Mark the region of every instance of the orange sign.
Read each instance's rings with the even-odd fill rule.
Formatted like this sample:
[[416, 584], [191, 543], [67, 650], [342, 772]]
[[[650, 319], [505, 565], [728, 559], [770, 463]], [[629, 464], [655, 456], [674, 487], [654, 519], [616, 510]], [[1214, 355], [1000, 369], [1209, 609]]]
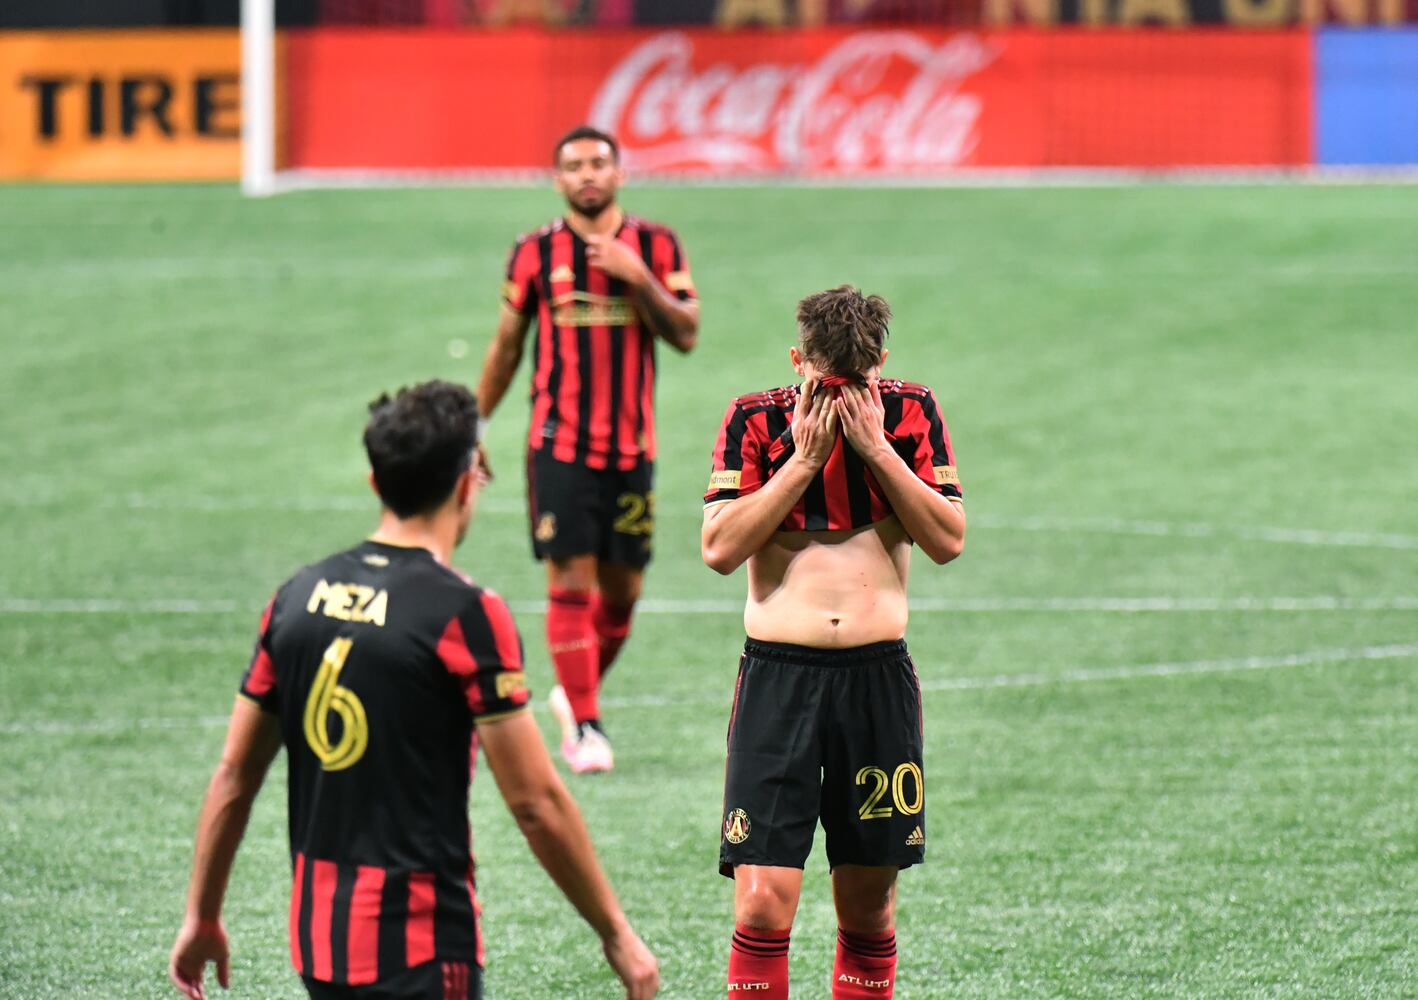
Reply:
[[0, 177], [82, 180], [234, 179], [240, 174], [240, 50], [238, 34], [232, 30], [31, 32], [0, 34]]

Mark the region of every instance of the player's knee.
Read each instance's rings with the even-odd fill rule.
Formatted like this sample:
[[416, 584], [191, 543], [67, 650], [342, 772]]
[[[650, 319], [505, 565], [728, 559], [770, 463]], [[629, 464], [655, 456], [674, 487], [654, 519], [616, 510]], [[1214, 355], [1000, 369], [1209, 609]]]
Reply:
[[643, 584], [643, 576], [638, 573], [602, 573], [598, 583], [602, 600], [609, 606], [628, 611], [640, 600]]
[[843, 930], [860, 934], [881, 934], [891, 930], [895, 926], [893, 901], [889, 900], [855, 901], [846, 905], [839, 901], [838, 909], [838, 923]]
[[834, 895], [839, 924], [845, 931], [863, 934], [881, 934], [894, 927], [895, 873], [882, 873], [841, 869], [834, 873]]
[[595, 589], [597, 584], [594, 558], [574, 557], [566, 560], [552, 560], [548, 562], [548, 582], [550, 589], [568, 591], [589, 592]]
[[760, 880], [742, 888], [735, 896], [736, 921], [741, 925], [766, 929], [783, 929], [790, 926], [796, 907], [796, 893], [787, 887], [778, 885], [768, 880]]

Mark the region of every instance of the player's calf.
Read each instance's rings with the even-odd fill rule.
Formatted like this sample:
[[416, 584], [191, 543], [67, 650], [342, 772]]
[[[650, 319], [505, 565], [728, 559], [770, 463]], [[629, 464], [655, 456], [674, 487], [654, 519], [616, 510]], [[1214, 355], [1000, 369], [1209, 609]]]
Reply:
[[546, 631], [548, 647], [558, 679], [563, 688], [577, 724], [598, 718], [597, 692], [598, 672], [598, 645], [592, 620], [593, 591], [551, 588], [549, 592]]
[[896, 968], [896, 945], [894, 929], [874, 934], [855, 934], [839, 928], [835, 959], [832, 975], [832, 1000], [888, 1000], [893, 996]]
[[740, 924], [736, 925], [731, 945], [728, 968], [727, 995], [730, 1000], [749, 998], [768, 1000], [788, 1000], [788, 957], [790, 937], [788, 929], [766, 930]]
[[599, 641], [598, 678], [603, 681], [628, 637], [633, 613], [633, 604], [623, 605], [610, 602], [603, 593], [598, 594], [593, 606], [593, 625]]
[[898, 871], [895, 867], [842, 864], [833, 868], [833, 894], [839, 925], [832, 979], [832, 1000], [885, 1000], [893, 996], [896, 974], [896, 944], [894, 932], [894, 905]]

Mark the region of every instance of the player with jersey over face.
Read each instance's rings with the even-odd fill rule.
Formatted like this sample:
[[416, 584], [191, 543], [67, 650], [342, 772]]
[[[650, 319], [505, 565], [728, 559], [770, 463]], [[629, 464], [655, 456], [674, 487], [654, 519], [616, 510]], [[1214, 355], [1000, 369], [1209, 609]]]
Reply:
[[616, 200], [623, 178], [616, 139], [596, 129], [581, 126], [560, 139], [553, 150], [556, 188], [566, 201], [566, 215], [518, 239], [509, 256], [500, 320], [478, 384], [478, 396], [489, 415], [503, 397], [518, 366], [533, 318], [537, 324], [531, 376], [531, 412], [526, 461], [533, 552], [547, 567], [548, 610], [545, 622], [547, 644], [560, 683], [551, 693], [551, 706], [563, 729], [562, 754], [575, 773], [611, 770], [614, 757], [599, 716], [598, 688], [625, 641], [653, 547], [656, 341], [663, 340], [682, 354], [695, 347], [700, 315], [687, 260], [677, 237], [669, 228], [623, 212]]
[[799, 343], [788, 354], [802, 384], [742, 395], [730, 403], [715, 446], [702, 530], [702, 554], [707, 565], [724, 575], [748, 561], [747, 635], [730, 722], [719, 870], [735, 879], [735, 921], [728, 971], [728, 997], [788, 998], [788, 939], [816, 826], [823, 825], [839, 926], [831, 995], [835, 1000], [891, 998], [895, 982], [894, 904], [898, 871], [923, 859], [925, 839], [922, 718], [918, 680], [903, 638], [907, 621], [907, 579], [913, 542], [936, 564], [945, 564], [963, 551], [965, 518], [951, 445], [934, 393], [924, 385], [880, 377], [890, 312], [885, 300], [845, 285], [807, 297], [798, 306]]
[[483, 945], [468, 818], [469, 779], [479, 743], [505, 801], [544, 868], [600, 936], [608, 959], [632, 998], [652, 998], [659, 980], [655, 960], [631, 929], [597, 862], [579, 811], [556, 773], [529, 711], [521, 641], [505, 601], [452, 568], [449, 560], [468, 529], [482, 477], [473, 463], [479, 420], [474, 397], [463, 387], [435, 380], [374, 401], [364, 436], [373, 486], [383, 506], [377, 530], [366, 541], [302, 569], [280, 587], [264, 612], [253, 657], [240, 686], [221, 762], [211, 781], [199, 820], [186, 918], [172, 952], [169, 975], [182, 994], [200, 999], [205, 964], [214, 961], [223, 987], [228, 983], [228, 950], [220, 913], [229, 873], [255, 796], [278, 748], [287, 750], [289, 837], [293, 877], [289, 919], [291, 957], [312, 998], [474, 1000], [481, 996]]

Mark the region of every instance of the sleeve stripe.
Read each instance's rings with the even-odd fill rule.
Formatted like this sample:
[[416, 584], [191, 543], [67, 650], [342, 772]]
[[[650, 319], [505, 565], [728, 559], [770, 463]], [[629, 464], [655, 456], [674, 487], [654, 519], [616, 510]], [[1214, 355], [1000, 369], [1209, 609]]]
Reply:
[[739, 487], [715, 487], [715, 474], [740, 471], [742, 467], [742, 444], [747, 418], [737, 399], [729, 403], [725, 413], [711, 458], [711, 479], [704, 495], [705, 502], [738, 498]]
[[932, 451], [932, 460], [934, 465], [955, 465], [949, 446], [948, 436], [933, 393], [927, 392], [920, 404], [928, 425], [929, 440]]
[[519, 635], [507, 604], [501, 597], [492, 591], [484, 590], [480, 596], [481, 605], [491, 627], [499, 659], [505, 670], [512, 671], [523, 669], [523, 652]]
[[535, 298], [533, 281], [540, 270], [540, 241], [531, 239], [525, 239], [514, 246], [509, 255], [505, 282], [503, 288], [503, 297], [513, 308], [526, 312]]
[[267, 639], [274, 606], [275, 596], [273, 596], [265, 607], [261, 619], [255, 651], [239, 689], [240, 693], [255, 701], [263, 707], [269, 709], [268, 702], [277, 680], [273, 662], [267, 647]]
[[484, 707], [481, 691], [477, 681], [479, 666], [467, 644], [460, 620], [455, 616], [449, 622], [437, 645], [437, 654], [447, 670], [459, 681], [471, 710], [476, 714], [480, 714]]
[[258, 644], [258, 649], [241, 690], [255, 699], [259, 699], [268, 694], [275, 686], [276, 679], [271, 657], [263, 645]]
[[716, 447], [715, 462], [715, 470], [740, 469], [742, 465], [742, 443], [748, 419], [743, 409], [735, 404], [731, 404]]

